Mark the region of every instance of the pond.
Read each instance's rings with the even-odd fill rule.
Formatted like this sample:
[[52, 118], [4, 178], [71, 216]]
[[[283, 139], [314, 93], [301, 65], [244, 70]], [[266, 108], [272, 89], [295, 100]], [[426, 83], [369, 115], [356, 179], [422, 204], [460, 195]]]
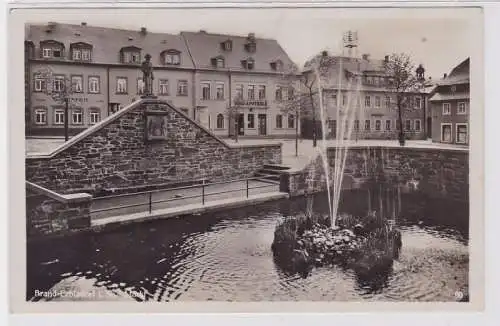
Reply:
[[[384, 273], [362, 278], [352, 271], [335, 267], [317, 267], [306, 277], [287, 274], [274, 263], [271, 247], [275, 225], [284, 216], [304, 212], [307, 203], [303, 197], [271, 202], [261, 205], [196, 216], [188, 216], [120, 227], [110, 231], [28, 244], [27, 253], [27, 300], [82, 300], [231, 301], [457, 301], [457, 294], [467, 293], [469, 264], [468, 253], [468, 225], [469, 217], [467, 204], [405, 195], [402, 199], [402, 212], [396, 221], [402, 232], [403, 247], [399, 259]], [[366, 193], [359, 191], [344, 191], [339, 211], [355, 214], [366, 212]], [[314, 195], [314, 211], [327, 212], [327, 200], [325, 194]]]

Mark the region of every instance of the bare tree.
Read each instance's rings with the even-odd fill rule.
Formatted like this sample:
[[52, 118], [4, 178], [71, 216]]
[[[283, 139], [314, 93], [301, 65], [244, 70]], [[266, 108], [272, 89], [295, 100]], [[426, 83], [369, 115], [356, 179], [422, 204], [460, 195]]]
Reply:
[[[313, 147], [317, 147], [317, 138], [318, 134], [317, 129], [316, 117], [319, 107], [319, 102], [318, 79], [328, 78], [331, 66], [336, 63], [334, 58], [330, 57], [326, 51], [323, 52], [306, 63], [302, 72], [299, 71], [296, 66], [290, 66], [282, 73], [282, 81], [279, 83], [283, 85], [282, 89], [286, 90], [286, 96], [282, 92], [280, 103], [281, 111], [287, 113], [294, 112], [297, 120], [296, 126], [300, 117], [304, 117], [311, 116], [312, 120], [312, 127]], [[296, 127], [296, 155], [298, 155], [298, 125]]]
[[408, 93], [417, 92], [421, 89], [422, 84], [422, 80], [417, 78], [413, 73], [414, 71], [414, 66], [409, 55], [402, 53], [400, 54], [392, 54], [384, 64], [385, 71], [388, 77], [387, 88], [390, 93], [395, 95], [396, 99], [396, 106], [398, 111], [399, 131], [398, 139], [401, 146], [405, 146], [405, 135], [403, 125], [403, 114], [408, 107], [409, 109]]
[[227, 107], [226, 110], [226, 115], [228, 118], [229, 124], [229, 128], [231, 128], [231, 123], [233, 123], [234, 128], [234, 132], [235, 142], [238, 142], [238, 139], [239, 129], [244, 126], [240, 126], [238, 121], [240, 112], [244, 111], [243, 110], [244, 101], [242, 97], [243, 96], [237, 96], [232, 100], [233, 104]]
[[46, 67], [35, 72], [35, 83], [37, 79], [42, 83], [41, 87], [43, 92], [54, 100], [58, 105], [64, 105], [64, 125], [65, 141], [68, 141], [69, 137], [69, 116], [70, 100], [73, 93], [82, 91], [83, 83], [79, 85], [78, 84], [72, 85], [72, 81], [65, 75], [59, 75], [53, 72], [50, 68]]

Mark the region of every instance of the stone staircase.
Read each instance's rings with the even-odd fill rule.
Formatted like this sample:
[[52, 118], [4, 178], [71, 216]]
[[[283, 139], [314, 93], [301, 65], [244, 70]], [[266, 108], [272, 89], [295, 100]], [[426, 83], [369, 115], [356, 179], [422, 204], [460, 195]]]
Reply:
[[271, 183], [280, 184], [281, 173], [286, 170], [288, 170], [291, 168], [286, 166], [273, 164], [267, 164], [265, 165], [264, 165], [262, 169], [261, 169], [255, 173], [255, 177], [259, 177], [258, 178], [257, 180]]

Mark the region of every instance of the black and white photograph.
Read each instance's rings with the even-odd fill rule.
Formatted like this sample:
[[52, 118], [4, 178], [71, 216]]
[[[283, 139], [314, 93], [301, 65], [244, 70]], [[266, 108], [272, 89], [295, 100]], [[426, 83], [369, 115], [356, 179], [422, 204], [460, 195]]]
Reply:
[[17, 186], [23, 196], [17, 200], [16, 230], [24, 263], [15, 263], [22, 271], [14, 297], [33, 309], [50, 301], [54, 310], [60, 302], [93, 302], [105, 307], [107, 302], [148, 303], [262, 303], [266, 302], [337, 303], [417, 303], [452, 304], [460, 311], [482, 303], [482, 193], [482, 165], [482, 36], [480, 8], [335, 8], [218, 8], [100, 9], [36, 10], [9, 17], [19, 28], [15, 69], [23, 67], [16, 77], [16, 131], [23, 171]]

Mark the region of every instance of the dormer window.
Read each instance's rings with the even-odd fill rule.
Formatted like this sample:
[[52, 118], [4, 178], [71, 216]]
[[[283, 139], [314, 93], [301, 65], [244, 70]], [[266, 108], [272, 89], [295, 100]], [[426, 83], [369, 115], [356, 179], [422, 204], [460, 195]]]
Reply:
[[225, 61], [223, 57], [222, 56], [218, 56], [211, 59], [212, 65], [213, 66], [216, 68], [224, 68], [225, 66]]
[[245, 60], [242, 60], [242, 64], [245, 69], [249, 70], [253, 70], [254, 68], [254, 60], [253, 58], [249, 58]]
[[163, 63], [163, 64], [168, 65], [179, 65], [180, 63], [180, 56], [181, 52], [177, 50], [173, 49], [169, 49], [162, 52], [161, 55]]
[[223, 42], [222, 41], [221, 46], [222, 50], [227, 51], [232, 51], [232, 42], [231, 40], [227, 40]]
[[140, 64], [141, 62], [141, 48], [140, 48], [133, 46], [128, 46], [130, 47], [125, 47], [120, 50], [120, 59], [121, 63], [123, 63]]
[[63, 58], [64, 56], [64, 48], [65, 48], [63, 43], [52, 40], [48, 40], [46, 41], [42, 41], [40, 42], [41, 54], [42, 58]]
[[282, 71], [283, 69], [283, 62], [281, 60], [278, 60], [274, 61], [270, 63], [272, 71], [273, 70], [278, 71]]
[[72, 43], [70, 47], [72, 60], [77, 61], [90, 61], [91, 59], [92, 45], [83, 42], [79, 42], [77, 43]]

